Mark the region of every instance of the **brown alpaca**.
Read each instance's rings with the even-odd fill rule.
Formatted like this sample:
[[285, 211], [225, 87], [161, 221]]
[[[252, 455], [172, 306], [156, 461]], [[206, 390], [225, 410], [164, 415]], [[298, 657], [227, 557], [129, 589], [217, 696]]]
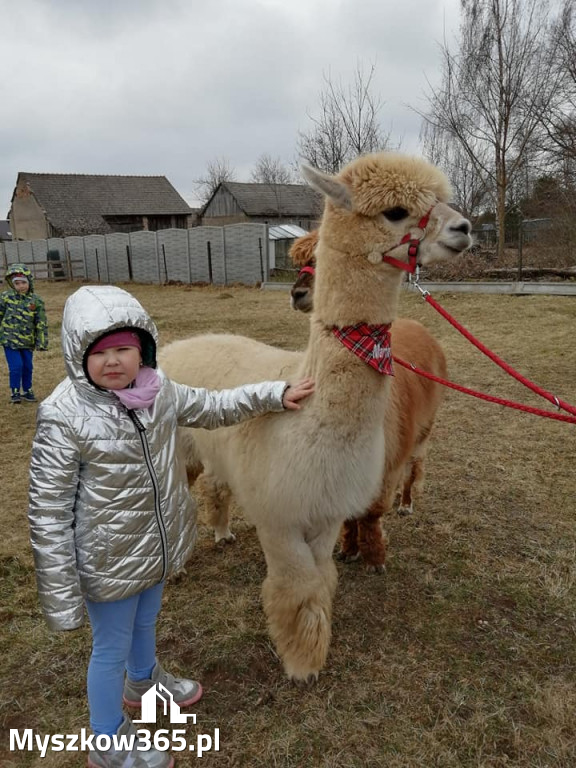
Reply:
[[[385, 411], [386, 446], [382, 490], [363, 517], [345, 521], [341, 530], [339, 558], [349, 562], [361, 556], [368, 572], [383, 571], [386, 557], [386, 539], [382, 530], [382, 516], [391, 512], [396, 494], [400, 492], [398, 514], [407, 515], [413, 513], [413, 500], [421, 487], [429, 438], [444, 392], [442, 386], [419, 376], [397, 365]], [[418, 322], [398, 317], [392, 324], [391, 345], [394, 355], [442, 378], [446, 378], [446, 363], [443, 351], [436, 339]], [[291, 290], [291, 303], [294, 309], [309, 313], [313, 307], [313, 291], [315, 276], [315, 263], [314, 250], [318, 241], [318, 231], [313, 231], [295, 241], [290, 251], [292, 262], [302, 269]]]

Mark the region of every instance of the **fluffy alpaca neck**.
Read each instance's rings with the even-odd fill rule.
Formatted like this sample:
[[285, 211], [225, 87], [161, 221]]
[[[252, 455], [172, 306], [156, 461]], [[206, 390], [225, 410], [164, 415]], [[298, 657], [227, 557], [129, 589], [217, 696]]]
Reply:
[[397, 317], [400, 290], [403, 274], [400, 270], [387, 266], [376, 268], [368, 262], [366, 255], [345, 254], [328, 248], [318, 246], [317, 253], [316, 277], [314, 292], [314, 316], [328, 328], [365, 323], [373, 325], [390, 323]]
[[377, 372], [343, 345], [326, 325], [313, 315], [311, 319], [309, 343], [305, 355], [301, 372], [312, 377], [315, 381], [316, 393], [309, 407], [313, 411], [319, 423], [339, 432], [352, 443], [365, 430], [370, 429], [382, 424], [384, 409], [390, 383], [390, 377]]
[[348, 350], [332, 333], [332, 328], [365, 323], [373, 325], [390, 323], [396, 318], [402, 274], [392, 268], [375, 269], [363, 256], [351, 268], [349, 256], [338, 253], [325, 252], [318, 258], [311, 329], [305, 359], [304, 372], [315, 379], [317, 395], [313, 407], [334, 426], [339, 421], [343, 429], [355, 430], [354, 425], [372, 423], [381, 425], [384, 406], [389, 384], [389, 377], [379, 374]]

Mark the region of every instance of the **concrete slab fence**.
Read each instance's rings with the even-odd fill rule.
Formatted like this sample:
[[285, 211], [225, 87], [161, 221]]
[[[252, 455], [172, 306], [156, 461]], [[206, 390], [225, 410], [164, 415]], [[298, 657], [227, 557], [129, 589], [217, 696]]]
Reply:
[[0, 261], [4, 268], [13, 263], [25, 263], [38, 279], [56, 279], [87, 280], [104, 283], [135, 282], [160, 284], [174, 281], [190, 284], [197, 283], [257, 285], [269, 279], [268, 227], [264, 224], [246, 223], [217, 227], [200, 227], [189, 229], [168, 229], [155, 232], [143, 231], [128, 234], [118, 233], [28, 241], [0, 242]]

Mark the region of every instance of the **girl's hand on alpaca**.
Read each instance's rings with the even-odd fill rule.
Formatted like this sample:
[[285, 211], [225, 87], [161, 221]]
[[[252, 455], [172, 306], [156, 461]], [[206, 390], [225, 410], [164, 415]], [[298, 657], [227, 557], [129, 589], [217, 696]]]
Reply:
[[297, 410], [302, 407], [297, 402], [313, 394], [315, 385], [314, 382], [311, 378], [305, 378], [298, 382], [287, 387], [284, 393], [282, 402], [285, 409], [290, 410]]

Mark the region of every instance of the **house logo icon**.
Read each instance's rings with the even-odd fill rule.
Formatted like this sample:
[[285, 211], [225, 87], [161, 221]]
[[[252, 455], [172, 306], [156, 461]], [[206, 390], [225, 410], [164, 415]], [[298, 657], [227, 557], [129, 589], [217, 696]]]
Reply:
[[132, 721], [136, 723], [156, 723], [157, 705], [161, 703], [164, 715], [169, 715], [171, 724], [186, 723], [190, 717], [195, 725], [196, 723], [196, 714], [185, 714], [181, 713], [179, 705], [174, 701], [172, 693], [159, 682], [153, 685], [142, 697], [141, 702], [141, 719]]

